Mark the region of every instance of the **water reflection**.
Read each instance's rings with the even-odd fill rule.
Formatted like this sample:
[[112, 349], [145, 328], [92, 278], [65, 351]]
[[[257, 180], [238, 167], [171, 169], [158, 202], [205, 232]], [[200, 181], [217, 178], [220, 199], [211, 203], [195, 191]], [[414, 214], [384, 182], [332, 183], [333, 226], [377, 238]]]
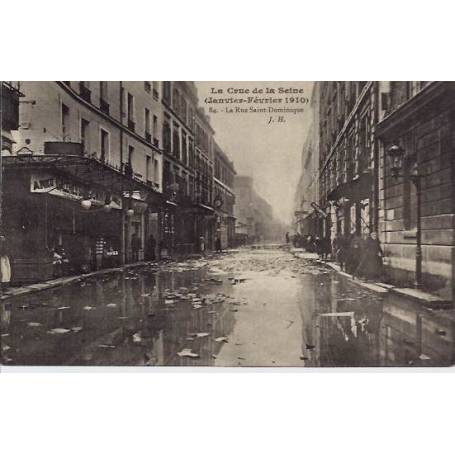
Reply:
[[[233, 365], [352, 366], [440, 366], [454, 364], [454, 311], [432, 311], [400, 298], [388, 296], [383, 298], [311, 263], [294, 262], [285, 252], [270, 252], [266, 255], [242, 256], [242, 265], [254, 268], [245, 282], [234, 284], [228, 278], [235, 273], [235, 264], [228, 258], [216, 262], [216, 267], [195, 269], [183, 267], [158, 271], [151, 267], [90, 279], [60, 288], [17, 298], [1, 304], [2, 362], [12, 365]], [[198, 358], [179, 357], [178, 353], [187, 348], [198, 354]], [[198, 298], [207, 299], [203, 305], [193, 304]], [[225, 337], [230, 340], [227, 344], [216, 339]], [[227, 274], [220, 281], [219, 270]]]

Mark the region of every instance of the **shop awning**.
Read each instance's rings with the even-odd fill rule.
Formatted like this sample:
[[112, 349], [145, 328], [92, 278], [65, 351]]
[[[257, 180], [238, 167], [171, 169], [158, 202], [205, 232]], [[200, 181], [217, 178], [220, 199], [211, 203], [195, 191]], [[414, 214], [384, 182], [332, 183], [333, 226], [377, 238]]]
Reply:
[[362, 173], [359, 177], [354, 180], [340, 184], [327, 195], [327, 200], [332, 200], [334, 201], [343, 197], [345, 197], [354, 200], [361, 200], [370, 196], [373, 190], [372, 186], [373, 182], [372, 176], [370, 172], [365, 172], [367, 173]]
[[95, 188], [101, 188], [116, 194], [123, 195], [127, 192], [140, 192], [144, 199], [150, 202], [161, 203], [165, 202], [163, 196], [151, 186], [143, 182], [136, 178], [126, 177], [121, 171], [94, 158], [84, 156], [72, 155], [48, 155], [23, 154], [16, 156], [3, 156], [3, 166], [4, 172], [13, 171], [24, 171], [28, 170], [33, 171], [49, 171], [66, 176], [82, 184]]

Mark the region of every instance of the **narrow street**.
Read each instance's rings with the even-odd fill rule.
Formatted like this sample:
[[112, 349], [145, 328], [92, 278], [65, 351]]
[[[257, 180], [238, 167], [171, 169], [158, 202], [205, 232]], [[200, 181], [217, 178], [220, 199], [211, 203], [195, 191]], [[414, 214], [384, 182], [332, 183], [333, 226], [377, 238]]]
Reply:
[[8, 365], [53, 365], [234, 366], [440, 366], [452, 364], [454, 355], [453, 316], [447, 311], [432, 311], [390, 295], [381, 295], [365, 289], [313, 259], [297, 258], [287, 251], [279, 249], [245, 249], [203, 259], [153, 264], [127, 271], [88, 278], [66, 286], [5, 300], [2, 304], [2, 363]]

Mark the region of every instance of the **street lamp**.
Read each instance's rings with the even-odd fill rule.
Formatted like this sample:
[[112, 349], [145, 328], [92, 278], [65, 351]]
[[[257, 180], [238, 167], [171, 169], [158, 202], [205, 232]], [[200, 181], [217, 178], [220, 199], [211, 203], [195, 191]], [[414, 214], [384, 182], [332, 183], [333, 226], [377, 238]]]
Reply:
[[[416, 189], [416, 251], [416, 255], [415, 259], [416, 263], [415, 270], [415, 287], [420, 288], [422, 284], [422, 258], [421, 235], [421, 184], [422, 176], [419, 172], [417, 160], [413, 165], [411, 170], [408, 175], [409, 180], [415, 185]], [[393, 178], [406, 177], [402, 173], [404, 165], [405, 151], [403, 148], [398, 145], [392, 144], [387, 150], [387, 155], [389, 159], [391, 174]]]

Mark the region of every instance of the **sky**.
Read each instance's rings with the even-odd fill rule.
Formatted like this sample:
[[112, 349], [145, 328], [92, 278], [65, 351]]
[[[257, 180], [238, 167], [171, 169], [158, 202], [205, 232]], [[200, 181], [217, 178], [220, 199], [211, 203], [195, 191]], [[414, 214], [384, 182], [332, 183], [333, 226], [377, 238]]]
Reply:
[[[224, 82], [215, 82], [205, 81], [196, 83], [200, 103], [210, 117], [211, 124], [216, 133], [215, 140], [234, 163], [237, 174], [253, 176], [255, 188], [260, 195], [271, 204], [276, 218], [285, 223], [292, 223], [294, 208], [294, 195], [301, 170], [301, 157], [304, 140], [307, 132], [309, 104], [281, 104], [272, 106], [294, 108], [303, 107], [305, 112], [297, 114], [251, 113], [230, 113], [220, 112], [220, 108], [234, 105], [205, 103], [206, 97], [211, 96], [211, 88], [222, 89], [224, 94], [215, 97], [235, 97], [244, 95], [230, 95], [225, 92], [229, 87], [240, 89], [247, 88], [251, 90], [257, 87], [270, 87], [276, 90], [280, 87], [304, 89], [304, 93], [298, 96], [310, 98], [312, 82]], [[276, 120], [279, 115], [285, 115], [285, 122], [281, 123]], [[246, 106], [267, 107], [270, 105], [249, 104]], [[218, 110], [218, 113], [209, 113], [210, 106]], [[268, 96], [294, 96], [292, 95], [257, 95], [261, 97]], [[275, 122], [268, 124], [271, 115]]]

